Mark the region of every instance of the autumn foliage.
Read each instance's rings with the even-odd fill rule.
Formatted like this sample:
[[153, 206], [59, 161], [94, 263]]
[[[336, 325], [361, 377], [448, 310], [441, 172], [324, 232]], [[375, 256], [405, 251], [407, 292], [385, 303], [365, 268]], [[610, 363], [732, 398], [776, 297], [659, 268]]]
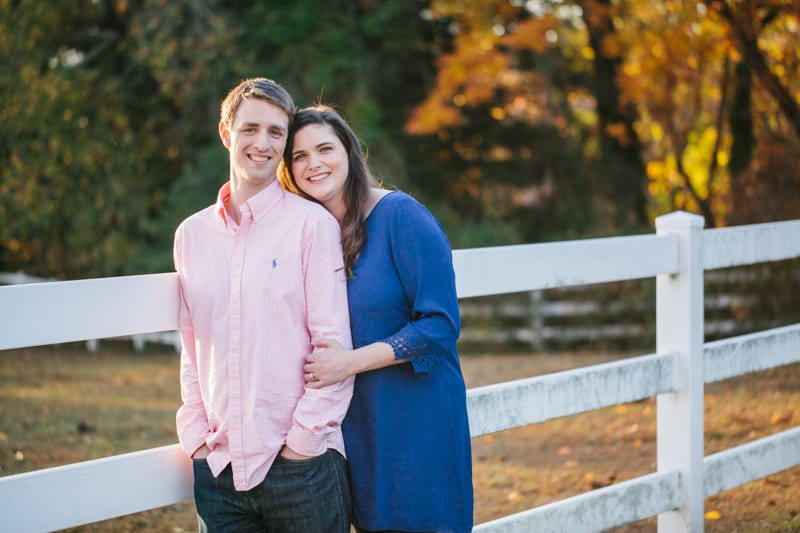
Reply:
[[800, 177], [796, 155], [800, 140], [800, 6], [791, 1], [630, 1], [520, 2], [490, 0], [478, 2], [433, 1], [432, 16], [450, 19], [455, 34], [453, 51], [439, 58], [437, 84], [409, 118], [406, 131], [415, 134], [441, 134], [442, 130], [465, 128], [479, 111], [501, 124], [525, 123], [535, 127], [553, 127], [555, 133], [575, 142], [588, 165], [592, 160], [609, 161], [615, 154], [622, 163], [616, 174], [588, 175], [586, 188], [608, 212], [628, 210], [617, 222], [646, 223], [654, 216], [678, 208], [703, 214], [708, 227], [789, 218], [800, 212]]
[[387, 3], [368, 0], [225, 2], [96, 0], [60, 1], [0, 0], [0, 126], [0, 207], [6, 224], [0, 225], [0, 271], [22, 270], [40, 276], [70, 278], [164, 271], [171, 268], [170, 243], [175, 226], [183, 217], [209, 204], [226, 176], [226, 155], [216, 136], [217, 107], [224, 92], [244, 77], [265, 75], [283, 82], [301, 106], [324, 101], [340, 108], [365, 141], [372, 169], [387, 185], [405, 188], [425, 201], [442, 221], [455, 247], [505, 244], [652, 230], [653, 217], [679, 208], [704, 215], [708, 227], [796, 218], [800, 210], [800, 6], [795, 0], [425, 0]]

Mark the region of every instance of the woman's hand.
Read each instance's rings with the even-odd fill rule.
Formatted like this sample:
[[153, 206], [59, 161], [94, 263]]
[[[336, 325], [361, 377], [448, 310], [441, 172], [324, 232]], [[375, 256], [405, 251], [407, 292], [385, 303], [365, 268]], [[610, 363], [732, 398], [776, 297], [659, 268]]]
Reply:
[[321, 339], [313, 344], [319, 350], [307, 357], [304, 367], [306, 386], [313, 388], [319, 388], [343, 381], [355, 373], [350, 367], [353, 351], [345, 349], [340, 343], [332, 339]]

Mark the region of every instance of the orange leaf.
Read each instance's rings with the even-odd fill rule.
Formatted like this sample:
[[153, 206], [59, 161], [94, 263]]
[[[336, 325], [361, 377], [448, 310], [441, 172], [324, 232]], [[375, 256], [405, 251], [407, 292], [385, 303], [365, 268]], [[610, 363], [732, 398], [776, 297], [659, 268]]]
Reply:
[[793, 417], [793, 413], [789, 412], [782, 413], [777, 413], [773, 414], [769, 422], [774, 425], [777, 424], [790, 423]]

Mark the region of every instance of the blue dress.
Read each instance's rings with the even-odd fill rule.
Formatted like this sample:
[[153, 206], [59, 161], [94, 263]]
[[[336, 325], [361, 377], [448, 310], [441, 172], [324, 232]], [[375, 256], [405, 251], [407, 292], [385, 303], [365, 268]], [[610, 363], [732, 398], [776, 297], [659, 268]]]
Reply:
[[354, 505], [354, 522], [363, 529], [452, 532], [471, 532], [473, 520], [473, 499], [471, 449], [466, 406], [466, 391], [456, 349], [460, 320], [450, 245], [440, 224], [426, 208], [404, 192], [397, 191], [384, 195], [368, 217], [366, 244], [354, 268], [354, 277], [348, 283], [349, 306], [354, 347], [360, 347], [380, 340], [392, 345], [396, 357], [412, 362], [357, 374], [353, 396], [343, 427]]

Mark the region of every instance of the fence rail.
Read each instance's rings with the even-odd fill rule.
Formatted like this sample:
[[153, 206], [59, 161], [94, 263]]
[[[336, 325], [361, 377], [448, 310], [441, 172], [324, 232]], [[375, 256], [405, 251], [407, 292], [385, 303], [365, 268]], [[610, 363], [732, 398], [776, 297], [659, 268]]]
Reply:
[[[800, 256], [800, 221], [702, 231], [702, 218], [675, 212], [657, 220], [658, 235], [613, 238], [454, 251], [459, 298], [651, 277], [657, 278], [657, 353], [556, 373], [468, 390], [470, 433], [475, 436], [655, 396], [657, 400], [657, 472], [475, 526], [475, 532], [601, 531], [658, 515], [659, 531], [703, 531], [703, 498], [800, 464], [800, 426], [703, 458], [703, 384], [800, 361], [800, 324], [773, 329], [703, 344], [703, 270]], [[0, 478], [0, 512], [6, 527], [18, 532], [60, 529], [176, 503], [192, 498], [191, 463], [177, 445], [163, 447]], [[177, 279], [175, 274], [150, 275], [6, 287], [0, 288], [0, 349], [164, 331], [177, 328]]]

